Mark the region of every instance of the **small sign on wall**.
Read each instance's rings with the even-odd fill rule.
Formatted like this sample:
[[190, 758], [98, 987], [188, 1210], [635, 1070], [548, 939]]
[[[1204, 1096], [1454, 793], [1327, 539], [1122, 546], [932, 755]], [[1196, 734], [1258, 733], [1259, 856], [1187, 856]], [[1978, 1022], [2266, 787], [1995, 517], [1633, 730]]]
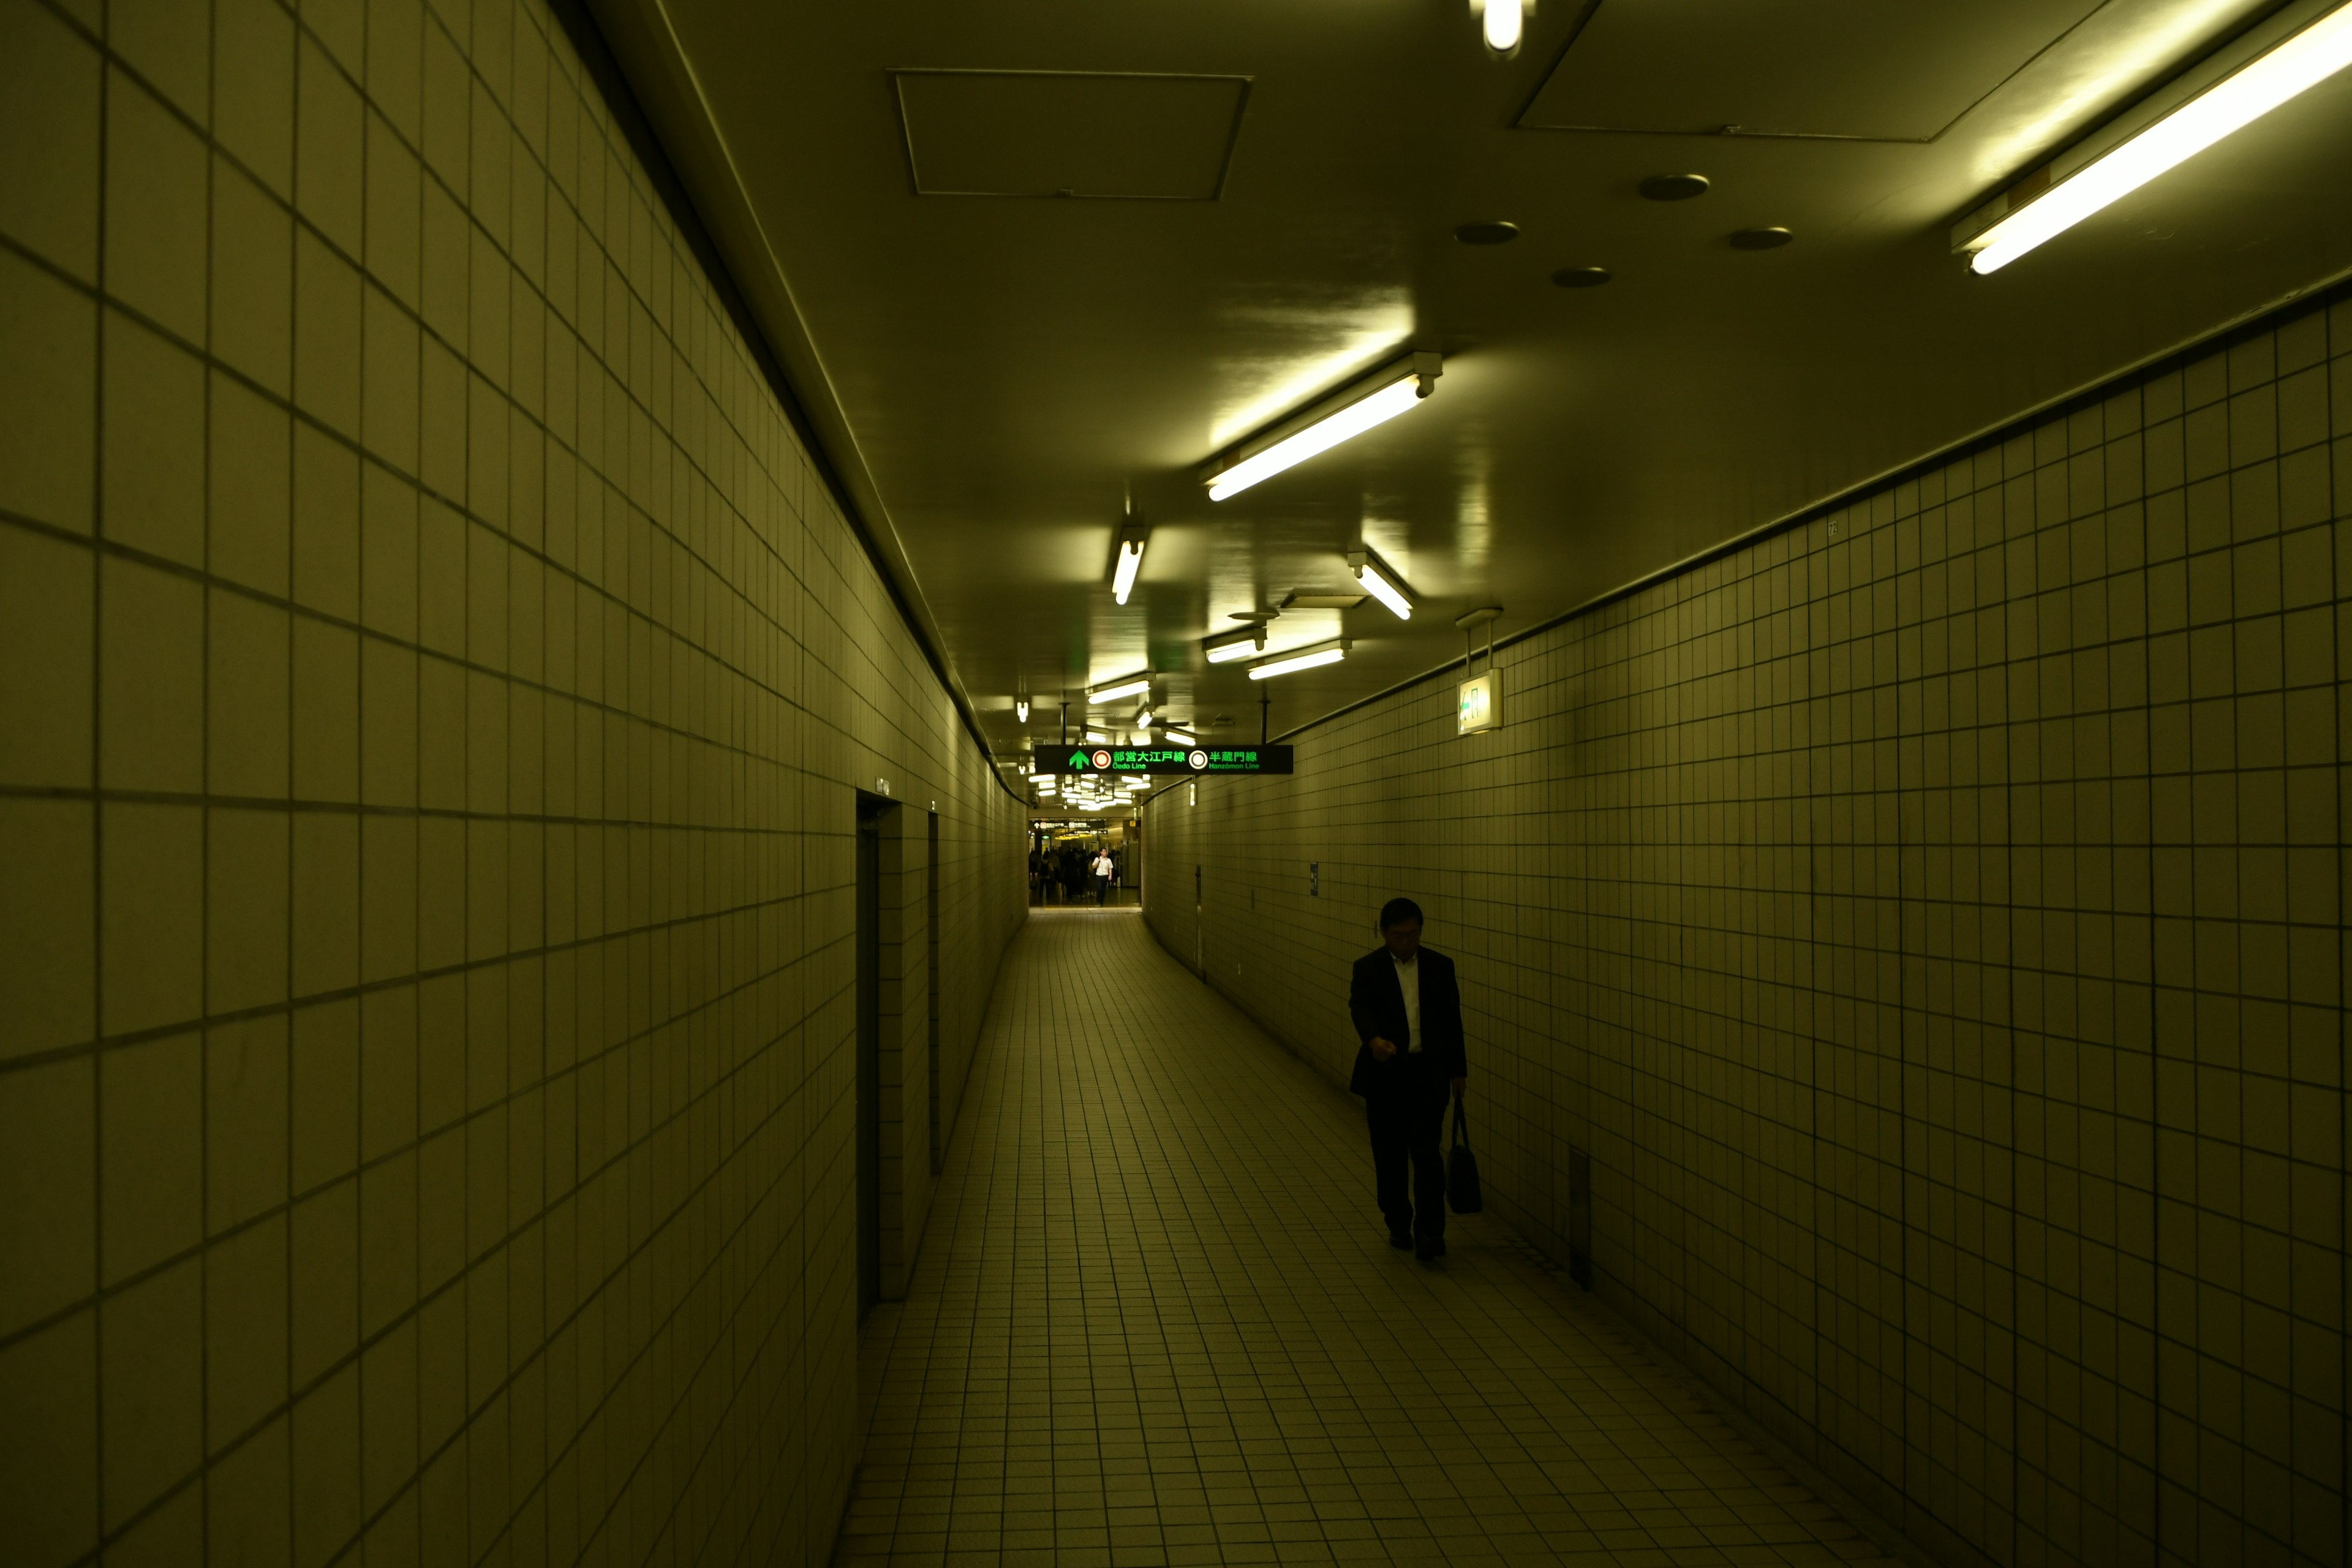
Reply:
[[1465, 735], [1498, 727], [1502, 722], [1502, 694], [1499, 671], [1490, 668], [1486, 673], [1465, 679], [1457, 688], [1457, 733]]

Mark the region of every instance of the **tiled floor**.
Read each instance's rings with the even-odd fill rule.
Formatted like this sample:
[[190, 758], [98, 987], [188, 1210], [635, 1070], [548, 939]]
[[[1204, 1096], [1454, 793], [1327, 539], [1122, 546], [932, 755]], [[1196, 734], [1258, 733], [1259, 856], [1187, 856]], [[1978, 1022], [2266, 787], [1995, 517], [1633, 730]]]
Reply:
[[877, 1308], [865, 1332], [872, 1431], [836, 1559], [845, 1564], [1087, 1564], [1420, 1561], [1662, 1564], [1879, 1561], [1870, 1542], [1746, 1444], [1488, 1220], [1452, 1220], [1449, 1258], [1433, 1270], [1390, 1248], [1375, 1208], [1358, 1103], [1310, 1072], [1166, 955], [1131, 910], [1034, 911], [1006, 961], [908, 1301]]

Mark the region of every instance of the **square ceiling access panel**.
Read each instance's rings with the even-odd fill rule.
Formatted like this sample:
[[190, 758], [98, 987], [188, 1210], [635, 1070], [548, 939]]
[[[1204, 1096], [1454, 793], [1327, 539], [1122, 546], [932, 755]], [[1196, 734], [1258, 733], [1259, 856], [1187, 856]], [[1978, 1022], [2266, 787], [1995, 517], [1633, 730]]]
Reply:
[[1213, 202], [1220, 196], [1230, 168], [1250, 88], [1249, 77], [1042, 71], [901, 69], [893, 74], [915, 191], [923, 195], [1029, 196]]
[[1967, 110], [2099, 7], [2100, 0], [1592, 0], [1556, 66], [1517, 121], [1520, 128], [1931, 142]]

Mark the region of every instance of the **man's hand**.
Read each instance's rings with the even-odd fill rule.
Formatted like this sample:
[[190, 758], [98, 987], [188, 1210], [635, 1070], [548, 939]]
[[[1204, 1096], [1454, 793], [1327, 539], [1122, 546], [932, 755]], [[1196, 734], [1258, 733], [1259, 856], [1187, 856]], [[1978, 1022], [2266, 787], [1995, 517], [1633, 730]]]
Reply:
[[1466, 1088], [1466, 1077], [1457, 1077], [1451, 1079], [1453, 1097], [1457, 1102], [1464, 1099]]
[[1395, 1044], [1381, 1037], [1373, 1037], [1369, 1043], [1369, 1047], [1375, 1059], [1384, 1061], [1393, 1058], [1398, 1052]]

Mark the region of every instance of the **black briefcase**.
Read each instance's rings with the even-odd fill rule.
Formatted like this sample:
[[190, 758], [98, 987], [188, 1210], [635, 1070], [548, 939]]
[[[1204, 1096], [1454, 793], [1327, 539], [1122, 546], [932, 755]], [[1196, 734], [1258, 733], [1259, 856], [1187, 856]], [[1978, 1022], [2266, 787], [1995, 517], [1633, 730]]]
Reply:
[[1465, 1215], [1480, 1213], [1483, 1205], [1481, 1189], [1475, 1159], [1469, 1146], [1463, 1101], [1457, 1097], [1454, 1106], [1453, 1138], [1447, 1159], [1447, 1194], [1449, 1205], [1454, 1212]]

